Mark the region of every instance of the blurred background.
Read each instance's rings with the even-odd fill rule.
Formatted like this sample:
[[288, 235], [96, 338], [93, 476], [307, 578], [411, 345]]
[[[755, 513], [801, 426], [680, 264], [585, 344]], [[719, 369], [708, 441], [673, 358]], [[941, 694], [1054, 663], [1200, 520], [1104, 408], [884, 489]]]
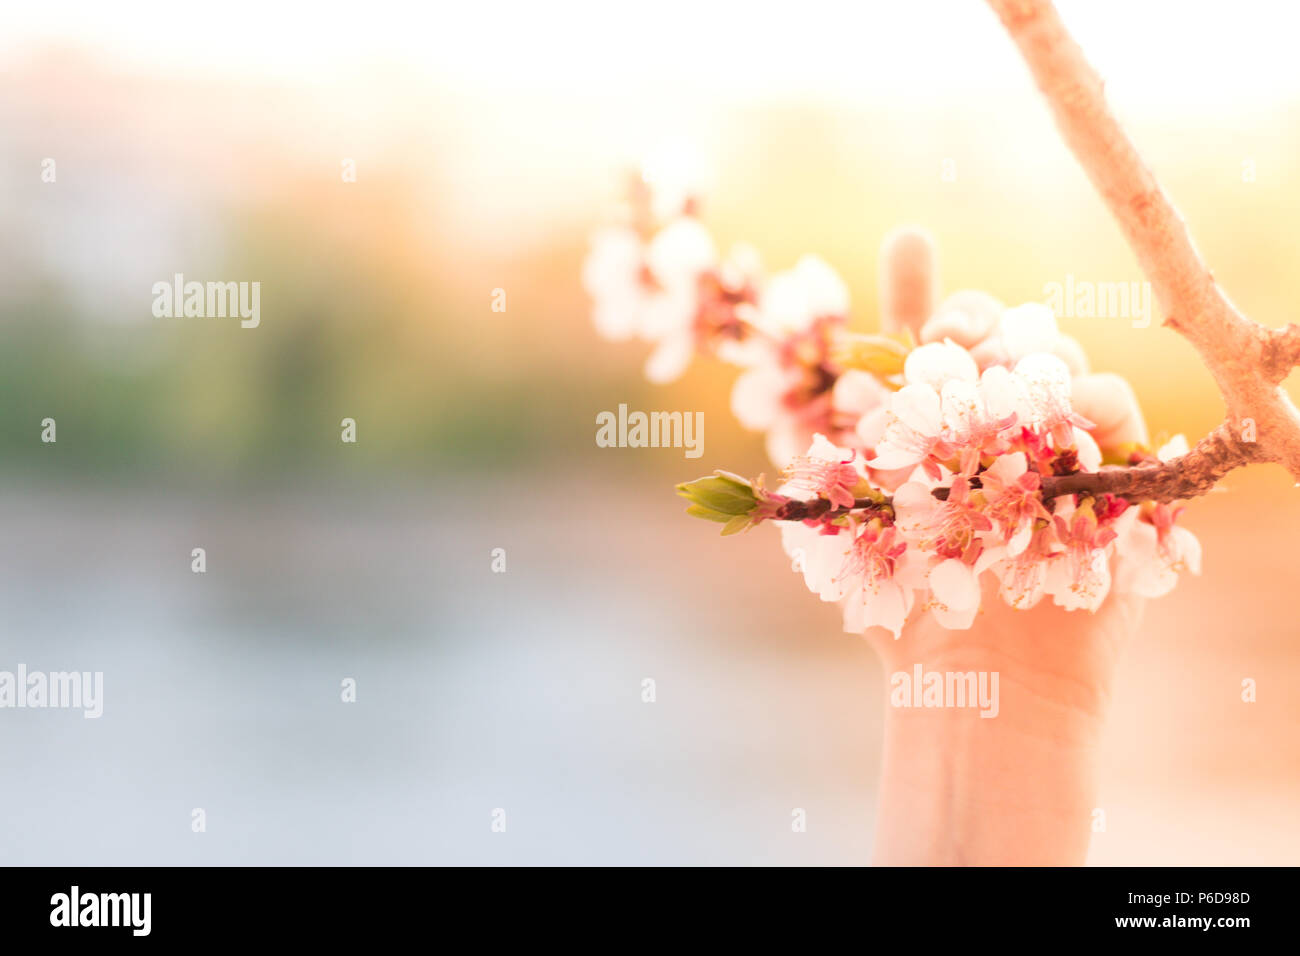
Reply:
[[[760, 437], [740, 431], [727, 407], [732, 371], [706, 361], [666, 389], [642, 381], [645, 346], [598, 341], [578, 278], [590, 231], [608, 217], [629, 165], [666, 140], [693, 143], [713, 180], [702, 215], [723, 246], [749, 239], [773, 270], [815, 251], [850, 282], [857, 328], [876, 328], [876, 252], [886, 231], [909, 221], [930, 228], [940, 245], [945, 290], [983, 288], [1009, 303], [1043, 299], [1047, 282], [1140, 280], [1132, 257], [1064, 146], [996, 18], [976, 0], [905, 3], [606, 3], [319, 6], [232, 3], [201, 13], [166, 4], [8, 4], [0, 25], [0, 669], [104, 671], [104, 717], [86, 721], [78, 711], [0, 710], [0, 862], [15, 864], [276, 863], [865, 863], [871, 854], [884, 682], [879, 662], [790, 571], [772, 532], [725, 540], [685, 516], [671, 484], [722, 467], [751, 475], [767, 469]], [[1235, 473], [1184, 517], [1205, 544], [1205, 575], [1153, 604], [1125, 662], [1103, 763], [1108, 830], [1093, 837], [1096, 864], [1293, 864], [1300, 860], [1300, 720], [1292, 548], [1300, 533], [1300, 494], [1278, 469]], [[1275, 3], [1180, 4], [1063, 1], [1060, 7], [1223, 286], [1247, 313], [1273, 327], [1291, 320], [1300, 288], [1293, 229], [1300, 207], [1300, 77]], [[1121, 319], [1061, 319], [1094, 362], [1133, 381], [1153, 432], [1204, 434], [1223, 414], [1213, 383], [1178, 335]], [[704, 411], [706, 453], [595, 447], [595, 414], [618, 408]], [[152, 283], [186, 278], [261, 282], [261, 321], [154, 318]], [[339, 441], [342, 418], [357, 420], [357, 444]], [[192, 548], [207, 549], [207, 573], [191, 573]], [[808, 833], [791, 834], [794, 807], [807, 810]], [[57, 444], [40, 441], [43, 418], [57, 419]], [[342, 679], [357, 680], [357, 703], [340, 702]], [[1245, 677], [1258, 681], [1258, 702], [1240, 702]], [[191, 832], [191, 809], [206, 810], [207, 833]], [[491, 833], [493, 809], [507, 811], [507, 833]], [[656, 680], [657, 702], [642, 703], [643, 679]]]

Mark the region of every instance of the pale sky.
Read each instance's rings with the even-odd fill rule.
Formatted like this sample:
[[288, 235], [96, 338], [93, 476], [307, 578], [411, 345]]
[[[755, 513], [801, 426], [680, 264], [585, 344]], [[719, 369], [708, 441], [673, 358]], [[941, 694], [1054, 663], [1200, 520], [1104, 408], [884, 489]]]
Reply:
[[[170, 0], [104, 3], [97, 0], [46, 0], [6, 4], [0, 16], [0, 56], [7, 63], [50, 42], [85, 47], [149, 73], [161, 70], [291, 78], [311, 84], [342, 70], [380, 65], [487, 92], [515, 89], [583, 96], [644, 96], [658, 87], [693, 90], [710, 100], [790, 98], [819, 101], [913, 95], [926, 99], [949, 97], [956, 91], [998, 90], [1025, 83], [1023, 68], [1009, 49], [992, 14], [980, 0], [805, 0], [777, 3], [664, 0], [634, 4], [612, 0], [560, 0], [548, 3], [434, 2], [291, 3], [239, 0], [193, 7]], [[1209, 106], [1224, 99], [1247, 109], [1251, 103], [1300, 95], [1300, 73], [1294, 48], [1300, 5], [1269, 0], [1060, 0], [1062, 14], [1104, 76], [1138, 103]]]

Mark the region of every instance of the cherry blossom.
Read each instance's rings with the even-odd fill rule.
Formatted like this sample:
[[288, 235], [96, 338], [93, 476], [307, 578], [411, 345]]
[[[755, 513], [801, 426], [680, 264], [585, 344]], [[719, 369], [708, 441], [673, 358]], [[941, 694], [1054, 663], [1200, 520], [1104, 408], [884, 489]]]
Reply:
[[1051, 526], [1045, 525], [1031, 531], [1030, 538], [1024, 549], [1015, 555], [1010, 555], [1008, 550], [1002, 560], [993, 565], [993, 571], [999, 580], [999, 593], [1006, 604], [1015, 609], [1026, 610], [1035, 607], [1047, 592], [1048, 571], [1052, 561], [1061, 553]]
[[846, 584], [842, 607], [844, 630], [851, 633], [862, 633], [872, 627], [887, 629], [897, 640], [914, 605], [916, 592], [921, 583], [924, 564], [895, 528], [883, 526], [878, 520], [863, 526], [856, 536], [843, 568]]
[[871, 467], [886, 470], [904, 468], [923, 463], [932, 458], [944, 459], [950, 456], [952, 449], [943, 441], [943, 422], [941, 397], [932, 385], [924, 383], [913, 383], [905, 386], [891, 397], [888, 404], [889, 420], [873, 459], [868, 462]]
[[[1193, 533], [1174, 523], [1183, 510], [1182, 506], [1160, 503], [1147, 503], [1138, 508], [1130, 508], [1117, 523], [1119, 561], [1116, 570], [1116, 589], [1150, 598], [1160, 598], [1174, 589], [1182, 572], [1201, 574], [1201, 544]], [[1188, 453], [1189, 449], [1185, 436], [1177, 435], [1157, 451], [1158, 460], [1169, 461]]]
[[848, 288], [843, 281], [825, 261], [815, 256], [803, 256], [793, 269], [772, 275], [759, 300], [757, 323], [761, 329], [776, 338], [791, 333], [806, 332], [818, 319], [841, 318], [847, 315], [849, 304]]
[[1040, 477], [1036, 472], [1028, 471], [1026, 453], [1018, 452], [998, 458], [981, 476], [983, 495], [986, 501], [985, 512], [996, 527], [1000, 541], [1005, 547], [1007, 557], [1013, 558], [1024, 552], [1030, 541], [1037, 521], [1051, 521], [1052, 516], [1045, 508], [1039, 494], [1041, 483]]
[[1118, 536], [1114, 527], [1100, 522], [1090, 500], [1076, 506], [1063, 499], [1058, 502], [1054, 520], [1057, 537], [1066, 550], [1049, 562], [1046, 586], [1055, 603], [1068, 609], [1096, 611], [1110, 590], [1111, 576], [1106, 551], [1106, 546]]
[[958, 558], [948, 558], [931, 567], [928, 577], [932, 598], [929, 609], [938, 623], [947, 629], [964, 630], [970, 627], [980, 607], [981, 590], [978, 577], [971, 566]]
[[583, 285], [594, 301], [593, 319], [598, 332], [604, 337], [614, 340], [627, 339], [639, 333], [643, 325], [643, 315], [657, 287], [645, 264], [643, 243], [635, 230], [627, 227], [610, 227], [597, 232], [592, 239], [591, 251], [583, 265]]
[[1132, 510], [1119, 532], [1119, 559], [1116, 571], [1116, 588], [1150, 598], [1163, 597], [1177, 585], [1179, 574], [1185, 571], [1199, 575], [1201, 571], [1201, 544], [1193, 533], [1174, 523], [1182, 509], [1165, 504], [1155, 504]]
[[817, 434], [807, 454], [796, 457], [785, 470], [786, 481], [779, 491], [784, 494], [806, 497], [817, 496], [824, 497], [835, 506], [848, 509], [854, 506], [856, 488], [865, 481], [865, 474], [854, 464], [855, 452], [835, 446], [822, 435]]
[[803, 524], [782, 524], [781, 529], [782, 546], [802, 573], [807, 587], [824, 601], [841, 603], [844, 629], [852, 633], [861, 633], [872, 627], [882, 627], [898, 638], [915, 602], [915, 593], [925, 583], [925, 563], [894, 527], [876, 519], [844, 529], [842, 533], [831, 535], [823, 534]]
[[1009, 388], [1010, 375], [1002, 368], [993, 368], [985, 372], [978, 384], [962, 379], [953, 379], [944, 383], [940, 398], [944, 438], [947, 445], [960, 449], [961, 461], [960, 474], [970, 476], [978, 470], [983, 454], [999, 454], [1007, 442], [1003, 434], [1018, 421], [1019, 414]]
[[1028, 423], [1051, 435], [1058, 445], [1070, 446], [1073, 438], [1073, 427], [1089, 428], [1093, 424], [1073, 412], [1070, 401], [1070, 388], [1071, 378], [1068, 366], [1060, 359], [1047, 353], [1033, 353], [1022, 358], [1015, 366], [1015, 377], [1025, 386], [1025, 399], [1028, 410]]
[[950, 340], [920, 345], [908, 354], [904, 367], [904, 376], [908, 384], [926, 384], [937, 392], [950, 380], [976, 381], [979, 377], [979, 369], [968, 351]]
[[[1050, 308], [1034, 302], [1008, 308], [991, 295], [970, 290], [949, 295], [913, 335], [869, 335], [853, 330], [847, 286], [827, 261], [809, 255], [769, 277], [754, 248], [739, 244], [722, 260], [691, 199], [673, 198], [660, 229], [644, 183], [631, 224], [600, 230], [582, 271], [598, 333], [609, 338], [639, 338], [652, 346], [644, 371], [653, 381], [670, 382], [698, 355], [708, 355], [739, 368], [730, 407], [743, 427], [762, 433], [767, 455], [782, 471], [778, 488], [723, 472], [677, 486], [694, 515], [721, 523], [725, 535], [776, 522], [783, 547], [810, 592], [841, 608], [845, 630], [863, 634], [879, 627], [899, 639], [908, 621], [923, 613], [949, 630], [971, 628], [986, 597], [1026, 610], [1048, 598], [1069, 611], [1096, 612], [1112, 590], [1154, 598], [1171, 591], [1184, 571], [1200, 573], [1201, 544], [1180, 522], [1184, 504], [1082, 490], [1105, 461], [1151, 466], [1189, 453], [1181, 435], [1152, 451], [1131, 386], [1113, 373], [1093, 373], [1078, 342], [1062, 333]], [[1093, 422], [1076, 411], [1076, 400], [1099, 420]]]

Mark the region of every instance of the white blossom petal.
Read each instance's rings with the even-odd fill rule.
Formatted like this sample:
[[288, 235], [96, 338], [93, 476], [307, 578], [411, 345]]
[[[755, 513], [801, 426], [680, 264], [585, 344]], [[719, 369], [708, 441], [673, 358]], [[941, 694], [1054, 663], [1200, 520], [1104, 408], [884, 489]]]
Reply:
[[682, 217], [667, 226], [654, 236], [646, 250], [646, 262], [654, 276], [665, 289], [689, 291], [693, 294], [699, 274], [712, 268], [717, 264], [717, 252], [712, 238], [707, 229], [695, 219]]
[[694, 354], [694, 339], [689, 333], [679, 333], [665, 337], [646, 360], [644, 371], [646, 378], [653, 383], [665, 384], [675, 381], [685, 372]]
[[1015, 363], [1032, 353], [1053, 353], [1058, 343], [1060, 334], [1054, 314], [1049, 307], [1041, 303], [1027, 303], [1010, 309], [1003, 313], [998, 323], [997, 334], [1010, 360]]
[[1157, 450], [1157, 456], [1161, 462], [1167, 462], [1189, 453], [1190, 449], [1185, 435], [1177, 434]]
[[926, 384], [937, 392], [949, 379], [962, 379], [976, 382], [979, 377], [979, 369], [968, 351], [950, 340], [921, 345], [910, 352], [904, 362], [904, 378], [910, 384]]

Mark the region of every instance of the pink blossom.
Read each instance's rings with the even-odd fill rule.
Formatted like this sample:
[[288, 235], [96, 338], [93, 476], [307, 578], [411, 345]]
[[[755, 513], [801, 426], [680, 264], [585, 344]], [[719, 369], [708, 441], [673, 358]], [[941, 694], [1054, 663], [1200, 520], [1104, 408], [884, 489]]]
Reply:
[[1119, 521], [1118, 563], [1116, 570], [1116, 589], [1151, 598], [1163, 597], [1175, 587], [1180, 573], [1185, 571], [1200, 575], [1202, 554], [1200, 542], [1192, 532], [1173, 523], [1181, 510], [1166, 504], [1153, 504], [1140, 509], [1131, 507]]
[[1095, 612], [1110, 591], [1111, 579], [1106, 548], [1118, 536], [1113, 526], [1099, 522], [1090, 500], [1075, 507], [1065, 498], [1059, 499], [1054, 519], [1056, 535], [1066, 551], [1049, 563], [1046, 587], [1056, 603], [1070, 610], [1083, 609]]
[[957, 558], [973, 564], [983, 548], [981, 533], [992, 530], [994, 524], [981, 510], [971, 495], [969, 480], [959, 476], [953, 480], [946, 500], [941, 501], [933, 496], [930, 489], [921, 482], [909, 482], [894, 492], [893, 503], [897, 524], [924, 551], [946, 558]]
[[816, 320], [829, 317], [841, 318], [848, 314], [849, 300], [847, 286], [827, 263], [815, 256], [803, 256], [793, 269], [772, 275], [758, 302], [758, 325], [769, 335], [780, 338], [792, 332], [807, 331]]
[[940, 397], [932, 385], [923, 383], [907, 384], [889, 398], [888, 407], [891, 416], [883, 437], [875, 449], [875, 457], [867, 463], [873, 468], [892, 470], [924, 463], [933, 457], [943, 460], [951, 457], [952, 449], [943, 439], [943, 421]]
[[627, 227], [612, 227], [600, 230], [593, 235], [591, 249], [583, 265], [583, 285], [593, 300], [593, 320], [600, 335], [613, 340], [626, 339], [641, 332], [644, 312], [657, 288], [645, 265], [643, 243], [636, 231]]
[[1037, 605], [1047, 591], [1048, 570], [1051, 562], [1059, 553], [1054, 533], [1049, 525], [1031, 532], [1030, 540], [1020, 553], [1006, 558], [993, 568], [1000, 581], [999, 592], [1006, 604], [1017, 609], [1027, 610]]
[[988, 294], [977, 290], [964, 290], [952, 294], [939, 305], [934, 314], [922, 327], [919, 336], [922, 343], [938, 342], [948, 338], [968, 349], [977, 345], [991, 334], [1001, 314], [1007, 310], [1003, 304]]
[[973, 382], [979, 379], [979, 370], [969, 353], [959, 345], [949, 340], [918, 346], [909, 353], [904, 362], [904, 379], [909, 384], [925, 384], [937, 392], [950, 380], [963, 380]]
[[1035, 353], [1019, 360], [1014, 369], [1015, 376], [1024, 385], [1027, 414], [1026, 424], [1051, 435], [1058, 447], [1067, 447], [1072, 443], [1074, 426], [1090, 430], [1092, 423], [1073, 412], [1070, 401], [1070, 387], [1071, 379], [1069, 369], [1061, 359], [1047, 353]]
[[[653, 345], [644, 370], [653, 381], [672, 381], [702, 351], [742, 368], [731, 394], [732, 409], [745, 427], [763, 432], [768, 455], [784, 469], [780, 493], [768, 494], [755, 482], [752, 509], [738, 478], [736, 501], [724, 496], [709, 516], [731, 534], [773, 519], [807, 587], [825, 601], [841, 604], [846, 631], [883, 627], [898, 638], [918, 599], [944, 628], [969, 628], [978, 613], [990, 569], [1002, 599], [1013, 608], [1034, 607], [1047, 595], [1066, 610], [1097, 610], [1112, 589], [1155, 597], [1170, 591], [1183, 571], [1200, 572], [1201, 545], [1177, 520], [1182, 506], [1148, 502], [1133, 506], [1111, 495], [1065, 494], [1043, 499], [1044, 480], [1102, 469], [1101, 442], [1111, 451], [1131, 440], [1146, 448], [1146, 434], [1128, 385], [1116, 376], [1092, 375], [1079, 343], [1061, 333], [1050, 309], [1034, 302], [1009, 309], [985, 293], [961, 292], [945, 300], [919, 331], [921, 344], [909, 349], [880, 345], [881, 357], [839, 349], [850, 309], [846, 285], [825, 261], [806, 255], [793, 268], [764, 280], [756, 252], [741, 246], [722, 262], [706, 229], [694, 219], [695, 199], [680, 190], [671, 197], [669, 225], [654, 233], [649, 180], [641, 183], [640, 212], [629, 225], [596, 233], [583, 272], [599, 333], [612, 338], [637, 337]], [[1162, 462], [1187, 453], [1187, 443], [1180, 435], [1154, 454]], [[1075, 399], [1102, 423], [1096, 426], [1075, 411]], [[872, 369], [841, 369], [840, 361]], [[1153, 457], [1143, 449], [1134, 461]]]
[[793, 562], [795, 570], [802, 572], [806, 586], [824, 602], [837, 602], [846, 595], [844, 578], [841, 572], [853, 546], [853, 536], [848, 533], [830, 535], [821, 533], [819, 529], [800, 523], [787, 522], [779, 525], [783, 549]]
[[854, 539], [841, 571], [846, 584], [843, 606], [844, 629], [851, 633], [860, 633], [877, 626], [889, 630], [897, 640], [913, 605], [915, 588], [920, 585], [923, 564], [895, 528], [873, 521], [864, 525]]
[[998, 458], [982, 475], [982, 491], [987, 503], [985, 512], [996, 525], [1008, 557], [1013, 558], [1022, 553], [1028, 545], [1037, 521], [1051, 521], [1052, 516], [1043, 505], [1040, 494], [1041, 481], [1039, 474], [1028, 470], [1026, 456], [1022, 451]]
[[733, 385], [731, 395], [731, 409], [743, 427], [756, 431], [764, 430], [772, 426], [784, 408], [784, 396], [795, 387], [800, 377], [798, 370], [785, 368], [773, 354], [742, 373]]
[[825, 497], [835, 506], [848, 509], [853, 507], [855, 500], [854, 489], [865, 480], [863, 473], [854, 465], [855, 453], [851, 450], [835, 447], [822, 434], [817, 434], [806, 455], [796, 457], [783, 471], [787, 481], [779, 488], [780, 493], [793, 497]]
[[1011, 362], [1016, 363], [1028, 356], [1038, 353], [1052, 353], [1061, 336], [1052, 310], [1042, 303], [1028, 303], [1006, 310], [999, 319], [994, 333]]
[[929, 570], [928, 581], [932, 597], [929, 610], [939, 624], [947, 629], [960, 630], [969, 629], [980, 607], [981, 589], [977, 573], [971, 565], [957, 558], [949, 558], [936, 564]]
[[660, 231], [646, 245], [635, 230], [627, 226], [602, 230], [593, 237], [592, 249], [583, 267], [583, 282], [594, 301], [593, 320], [599, 333], [614, 340], [636, 336], [657, 345], [645, 366], [647, 378], [662, 384], [680, 377], [695, 352], [694, 324], [700, 305], [698, 291], [700, 277], [716, 266], [716, 251], [710, 234], [696, 220], [683, 216]]
[[1016, 422], [1018, 415], [1007, 391], [1005, 380], [1011, 378], [1005, 369], [995, 368], [987, 371], [978, 384], [962, 379], [954, 379], [945, 383], [941, 395], [941, 407], [944, 437], [947, 443], [959, 451], [961, 456], [960, 474], [970, 476], [977, 470], [985, 453], [996, 454], [1005, 449], [1003, 433]]

